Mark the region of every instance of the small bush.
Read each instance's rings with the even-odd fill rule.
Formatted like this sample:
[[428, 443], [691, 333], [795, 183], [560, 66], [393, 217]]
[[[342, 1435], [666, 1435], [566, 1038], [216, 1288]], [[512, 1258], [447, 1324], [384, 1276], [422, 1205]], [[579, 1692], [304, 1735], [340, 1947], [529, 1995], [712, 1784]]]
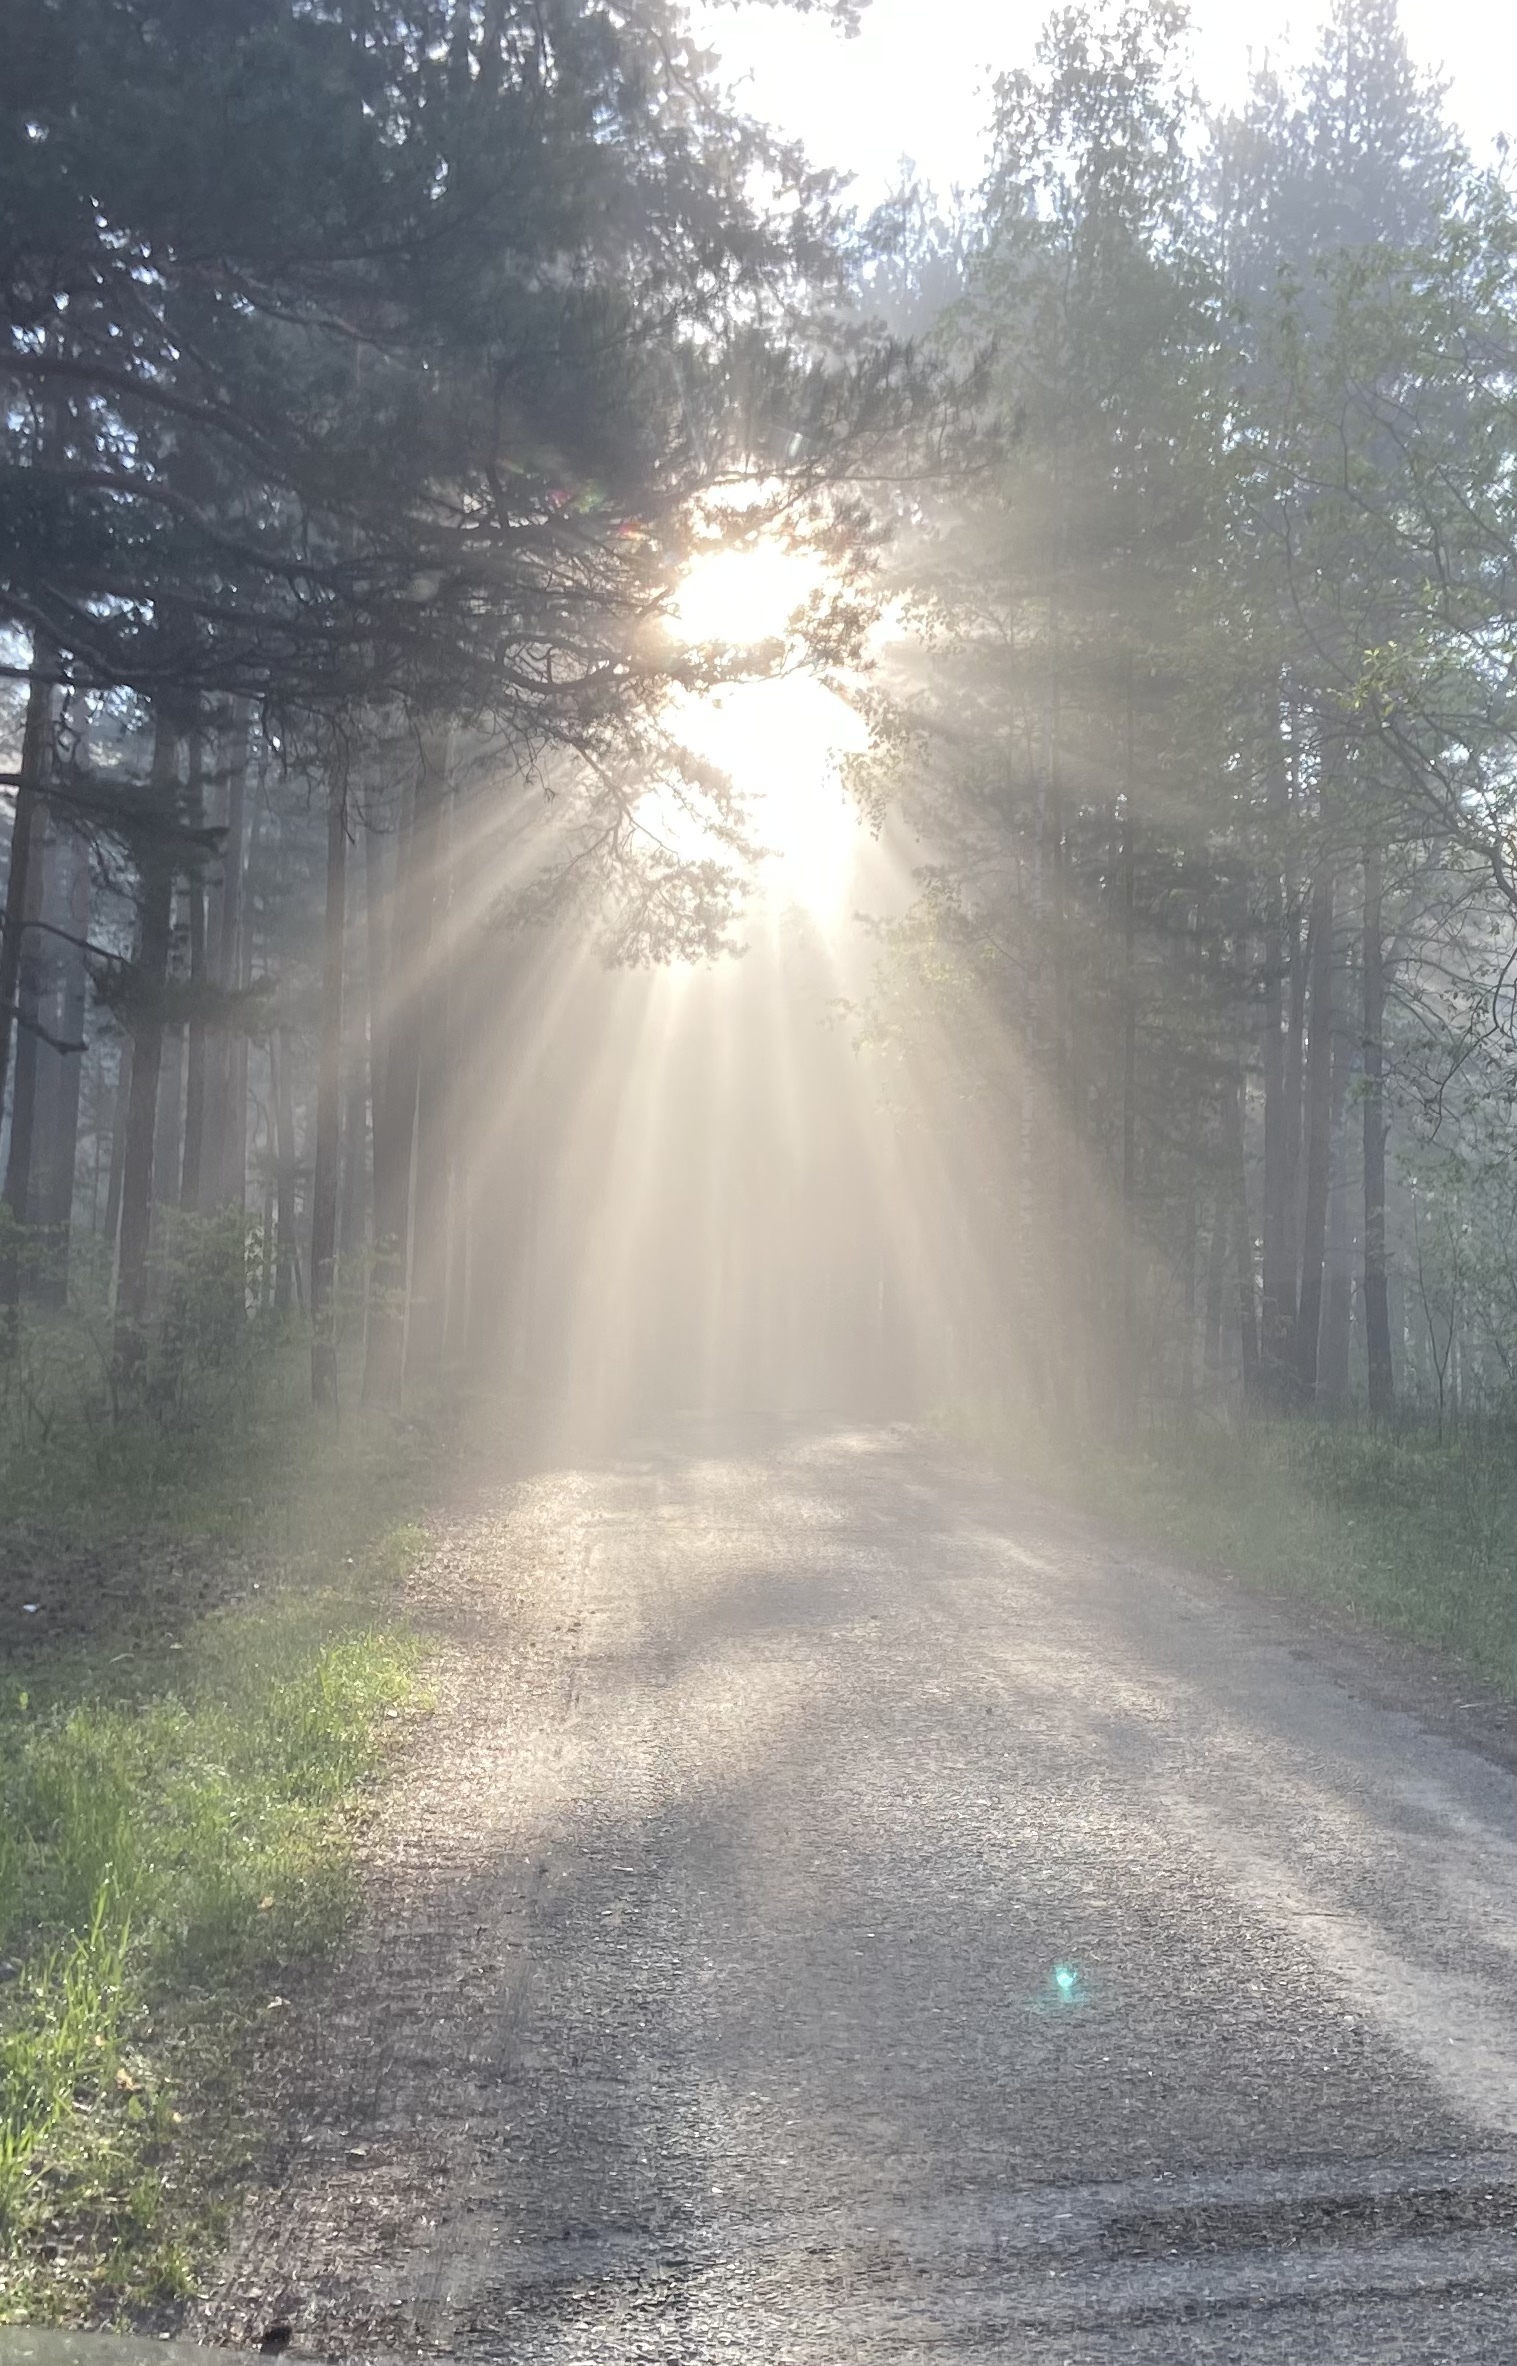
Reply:
[[402, 1517], [421, 1496], [422, 1460], [392, 1429], [312, 1423], [302, 1345], [294, 1338], [237, 1380], [237, 1418], [206, 1420], [193, 1437], [144, 1415], [106, 1429], [81, 1482], [71, 1484], [68, 1424], [11, 1451], [24, 1483], [19, 1539], [45, 1612], [71, 1616], [49, 1639], [23, 1621], [24, 1658], [0, 1693], [0, 2319], [63, 2319], [156, 2307], [183, 2291], [234, 2183], [247, 2137], [239, 2095], [251, 2032], [283, 1986], [342, 1932], [356, 1900], [355, 1817], [382, 1766], [394, 1721], [416, 1698], [417, 1645], [396, 1619], [396, 1590], [424, 1540]]

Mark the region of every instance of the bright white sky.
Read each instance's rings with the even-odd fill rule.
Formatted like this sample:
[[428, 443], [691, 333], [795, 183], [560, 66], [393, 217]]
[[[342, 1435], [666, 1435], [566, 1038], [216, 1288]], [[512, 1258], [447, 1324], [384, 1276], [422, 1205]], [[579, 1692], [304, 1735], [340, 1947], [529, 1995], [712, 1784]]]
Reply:
[[[725, 56], [731, 78], [743, 77], [751, 110], [778, 128], [802, 138], [816, 161], [852, 171], [857, 201], [869, 206], [887, 192], [905, 155], [939, 191], [976, 184], [983, 159], [988, 85], [996, 72], [1029, 61], [1047, 6], [1044, 0], [870, 0], [859, 37], [847, 42], [817, 19], [744, 0], [740, 6], [704, 6], [699, 15], [708, 39]], [[1508, 0], [1402, 0], [1401, 15], [1415, 58], [1449, 80], [1448, 107], [1479, 156], [1499, 131], [1517, 132], [1517, 11]], [[1308, 0], [1192, 0], [1194, 70], [1213, 103], [1234, 103], [1246, 86], [1250, 54], [1282, 58], [1312, 46], [1326, 6]]]

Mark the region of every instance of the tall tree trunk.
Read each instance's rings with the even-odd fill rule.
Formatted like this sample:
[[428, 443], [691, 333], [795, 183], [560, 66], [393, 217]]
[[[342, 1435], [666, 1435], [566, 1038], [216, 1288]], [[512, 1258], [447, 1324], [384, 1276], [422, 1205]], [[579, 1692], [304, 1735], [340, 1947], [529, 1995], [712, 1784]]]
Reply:
[[1282, 1399], [1288, 1401], [1296, 1395], [1297, 1349], [1296, 1329], [1303, 1222], [1303, 1088], [1310, 953], [1309, 934], [1303, 937], [1299, 896], [1293, 887], [1287, 902], [1285, 932], [1286, 990], [1282, 996], [1285, 1025], [1283, 1064], [1284, 1156], [1282, 1351], [1285, 1361], [1279, 1376]]
[[395, 1405], [399, 1401], [403, 1364], [409, 1195], [415, 1107], [415, 1060], [407, 1035], [400, 948], [405, 938], [398, 910], [414, 808], [414, 791], [404, 798], [398, 820], [393, 865], [386, 864], [384, 836], [378, 814], [366, 815], [366, 922], [370, 1027], [373, 1184], [373, 1244], [366, 1303], [362, 1399], [365, 1404]]
[[1187, 1163], [1182, 1288], [1182, 1335], [1179, 1395], [1182, 1414], [1188, 1418], [1193, 1411], [1195, 1354], [1197, 1257], [1199, 1242], [1199, 1207], [1197, 1181], [1198, 1153], [1194, 1107], [1191, 1124], [1191, 1152]]
[[[1135, 734], [1133, 664], [1130, 654], [1126, 665], [1124, 793], [1121, 838], [1123, 965], [1122, 1131], [1122, 1294], [1123, 1416], [1130, 1422], [1136, 1418], [1139, 1389], [1137, 1326], [1136, 1099], [1135, 820]], [[1187, 1375], [1189, 1368], [1189, 1345], [1187, 1341]]]
[[[204, 1088], [197, 1204], [200, 1214], [212, 1215], [223, 1205], [229, 1087], [230, 1040], [224, 1012], [217, 1009], [204, 1026]], [[230, 971], [232, 956], [227, 929], [227, 808], [229, 797], [230, 735], [222, 729], [210, 738], [213, 760], [208, 774], [209, 804], [223, 837], [221, 860], [208, 867], [204, 883], [205, 933], [204, 968], [207, 984], [220, 995], [232, 982]]]
[[262, 1250], [260, 1284], [260, 1304], [264, 1313], [271, 1311], [274, 1301], [278, 1255], [275, 1189], [272, 1165], [265, 1177], [262, 1211]]
[[363, 1389], [365, 1403], [398, 1404], [405, 1372], [409, 1260], [412, 1246], [411, 1169], [416, 1142], [422, 1048], [426, 1028], [439, 817], [445, 785], [446, 738], [430, 728], [422, 736], [414, 783], [397, 850], [391, 911], [389, 972], [382, 1000], [386, 1041], [383, 1091], [375, 1100], [374, 1180], [375, 1240], [369, 1297]]
[[365, 1232], [365, 1191], [368, 1121], [368, 1093], [364, 1044], [361, 1039], [351, 1052], [342, 1126], [342, 1177], [338, 1221], [338, 1276], [344, 1297], [350, 1293], [352, 1276], [361, 1269]]
[[[233, 708], [229, 761], [226, 846], [224, 868], [222, 984], [245, 997], [252, 985], [253, 931], [249, 914], [247, 879], [252, 857], [246, 795], [249, 726], [245, 709], [239, 704]], [[220, 1204], [245, 1211], [247, 1190], [247, 1130], [249, 1038], [244, 1014], [240, 1009], [227, 1035], [226, 1103], [221, 1132], [219, 1195]]]
[[346, 864], [348, 837], [348, 755], [341, 741], [333, 750], [327, 788], [327, 851], [312, 1210], [310, 1306], [312, 1324], [311, 1381], [313, 1404], [335, 1408], [337, 1401], [337, 1358], [335, 1294], [340, 1143], [343, 982], [346, 911]]
[[1388, 1418], [1394, 1410], [1394, 1377], [1389, 1316], [1386, 1238], [1385, 1182], [1384, 1029], [1385, 983], [1382, 927], [1383, 857], [1379, 842], [1372, 840], [1365, 847], [1363, 949], [1364, 1030], [1363, 1149], [1365, 1207], [1363, 1252], [1369, 1412], [1373, 1418]]
[[88, 983], [85, 950], [89, 921], [89, 854], [77, 830], [55, 826], [49, 851], [47, 913], [57, 932], [51, 939], [53, 990], [49, 997], [48, 1025], [54, 1041], [42, 1047], [47, 1090], [48, 1121], [37, 1161], [33, 1195], [36, 1221], [47, 1242], [41, 1287], [48, 1302], [60, 1306], [66, 1302], [82, 1082]]
[[1223, 1305], [1227, 1228], [1227, 1199], [1219, 1190], [1213, 1208], [1207, 1255], [1204, 1324], [1204, 1372], [1209, 1382], [1221, 1376]]
[[1054, 1325], [1045, 1333], [1049, 1368], [1062, 1417], [1079, 1425], [1088, 1421], [1090, 1406], [1086, 1384], [1091, 1270], [1090, 1239], [1080, 1206], [1077, 1148], [1083, 1129], [1079, 1031], [1074, 1021], [1069, 918], [1068, 850], [1063, 793], [1064, 781], [1062, 634], [1058, 596], [1054, 595], [1050, 626], [1046, 828], [1052, 889], [1052, 942], [1049, 976], [1051, 1000], [1049, 1039], [1054, 1055], [1052, 1153], [1049, 1164], [1052, 1189], [1052, 1236], [1056, 1246]]
[[[345, 1333], [356, 1311], [361, 1325], [361, 1302], [355, 1304], [355, 1286], [363, 1274], [368, 1208], [369, 1116], [375, 1069], [369, 1037], [370, 1007], [368, 963], [375, 956], [369, 902], [374, 887], [366, 865], [364, 884], [364, 929], [361, 937], [355, 920], [346, 933], [350, 963], [345, 989], [345, 1008], [349, 1046], [342, 1137], [342, 1177], [338, 1224], [339, 1335]], [[364, 828], [366, 857], [371, 844], [361, 800], [356, 805], [350, 793], [349, 808], [350, 846], [356, 828]]]
[[[189, 968], [192, 1002], [186, 1033], [184, 1137], [179, 1200], [182, 1211], [200, 1210], [205, 1156], [207, 1043], [203, 999], [207, 979], [206, 886], [201, 868], [195, 867], [187, 880]], [[190, 737], [185, 805], [186, 820], [194, 831], [204, 828], [204, 739], [198, 728]]]
[[131, 1087], [131, 1036], [127, 1034], [122, 1037], [118, 1052], [116, 1083], [112, 1097], [112, 1137], [104, 1229], [107, 1263], [113, 1283], [123, 1188], [125, 1134]]
[[420, 809], [414, 850], [419, 901], [414, 923], [422, 951], [418, 969], [418, 1052], [416, 1138], [411, 1284], [406, 1354], [407, 1380], [434, 1376], [445, 1354], [449, 1251], [452, 1106], [450, 978], [452, 948], [447, 935], [448, 812], [446, 798], [446, 736], [437, 733], [423, 747], [423, 766], [428, 792]]
[[100, 1184], [106, 1169], [106, 1143], [114, 1138], [114, 1091], [106, 1085], [104, 1047], [98, 1040], [93, 1046], [93, 1152], [90, 1199], [90, 1232], [92, 1239], [98, 1239], [100, 1228]]
[[1241, 1072], [1235, 1068], [1224, 1093], [1225, 1152], [1231, 1187], [1231, 1225], [1237, 1274], [1241, 1372], [1245, 1399], [1253, 1399], [1260, 1390], [1260, 1352], [1252, 1232], [1248, 1212], [1243, 1119], [1243, 1086]]
[[51, 679], [53, 651], [39, 640], [29, 688], [13, 817], [3, 926], [0, 930], [0, 1105], [4, 1100], [17, 1033], [16, 1025], [22, 951], [28, 898], [36, 892], [34, 865], [41, 861], [41, 816], [44, 784], [51, 753], [53, 685]]
[[1314, 886], [1310, 922], [1311, 1026], [1306, 1089], [1306, 1186], [1303, 1223], [1301, 1283], [1295, 1331], [1297, 1377], [1303, 1399], [1310, 1402], [1316, 1395], [1328, 1202], [1331, 1178], [1332, 1114], [1334, 927], [1334, 894], [1332, 874], [1324, 862]]
[[34, 956], [24, 957], [23, 976], [32, 968], [35, 996], [30, 1160], [25, 1193], [26, 1220], [29, 1227], [28, 1285], [40, 1303], [58, 1308], [67, 1294], [55, 1272], [50, 1220], [58, 1160], [58, 1136], [64, 1113], [61, 1106], [62, 1058], [56, 1046], [62, 1040], [59, 1025], [62, 973], [59, 954], [66, 923], [66, 885], [63, 872], [63, 852], [56, 817], [49, 813], [44, 821]]
[[[157, 1119], [154, 1150], [154, 1205], [160, 1208], [177, 1208], [183, 1143], [185, 1031], [181, 1023], [163, 1028]], [[174, 975], [175, 924], [171, 897], [170, 976]]]
[[44, 958], [37, 924], [42, 916], [45, 878], [46, 780], [50, 757], [53, 713], [51, 684], [35, 672], [30, 687], [12, 834], [0, 992], [3, 998], [4, 1051], [14, 1044], [11, 1126], [2, 1198], [10, 1219], [0, 1267], [0, 1300], [13, 1322], [21, 1288], [21, 1235], [29, 1220], [39, 1064], [38, 1059]]
[[1351, 1384], [1350, 1352], [1354, 1286], [1351, 1180], [1348, 1170], [1349, 1133], [1345, 1118], [1352, 1056], [1349, 1036], [1341, 1018], [1334, 1032], [1331, 1090], [1332, 1161], [1325, 1260], [1325, 1295], [1318, 1370], [1317, 1403], [1321, 1410], [1342, 1412], [1349, 1404]]
[[1287, 791], [1278, 717], [1271, 717], [1266, 764], [1266, 800], [1271, 818], [1269, 878], [1264, 895], [1264, 1091], [1264, 1291], [1259, 1328], [1259, 1387], [1276, 1403], [1283, 1397], [1290, 1345], [1290, 1319], [1295, 1311], [1295, 1280], [1290, 1269], [1290, 1130], [1285, 1083], [1285, 896], [1282, 871], [1287, 821]]
[[150, 784], [154, 819], [160, 826], [146, 838], [140, 865], [138, 941], [130, 1031], [132, 1051], [124, 1141], [114, 1347], [117, 1375], [129, 1384], [139, 1376], [145, 1360], [154, 1151], [164, 1039], [163, 994], [168, 975], [172, 927], [174, 864], [168, 826], [173, 812], [176, 738], [161, 712], [156, 717]]
[[275, 1133], [276, 1228], [276, 1269], [274, 1303], [276, 1312], [286, 1312], [299, 1297], [296, 1198], [296, 1157], [292, 1068], [288, 1034], [282, 1030], [272, 1030], [269, 1041]]

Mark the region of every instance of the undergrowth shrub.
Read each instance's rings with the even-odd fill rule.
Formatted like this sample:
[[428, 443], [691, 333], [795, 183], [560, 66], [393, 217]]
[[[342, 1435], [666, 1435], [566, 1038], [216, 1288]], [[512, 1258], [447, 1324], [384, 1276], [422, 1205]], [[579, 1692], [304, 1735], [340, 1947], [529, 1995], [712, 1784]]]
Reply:
[[355, 1832], [397, 1721], [416, 1700], [417, 1645], [398, 1617], [397, 1588], [425, 1540], [403, 1517], [423, 1496], [430, 1442], [386, 1421], [312, 1422], [306, 1344], [293, 1329], [256, 1341], [214, 1385], [199, 1360], [196, 1405], [77, 1428], [81, 1400], [63, 1407], [47, 1433], [12, 1423], [6, 1504], [32, 1589], [61, 1622], [50, 1640], [25, 1621], [26, 1660], [0, 1681], [0, 2318], [66, 2319], [155, 2308], [184, 2290], [239, 2173], [249, 2136], [240, 2096], [252, 2032], [292, 1980], [341, 1934], [356, 1901]]
[[[227, 1617], [203, 1643], [190, 1685], [135, 1705], [96, 1701], [40, 1712], [22, 1691], [0, 1717], [0, 1954], [13, 1974], [0, 1996], [0, 2310], [78, 2299], [77, 2279], [37, 2277], [36, 2267], [57, 2265], [46, 2231], [62, 2216], [93, 2269], [143, 2297], [176, 2289], [180, 2261], [154, 2245], [158, 2211], [144, 2213], [144, 2194], [172, 2132], [176, 2044], [210, 2008], [235, 2015], [253, 2008], [287, 1967], [326, 1948], [344, 1927], [355, 1893], [346, 1810], [378, 1767], [386, 1720], [412, 1697], [416, 1652], [406, 1637], [372, 1628], [329, 1639], [293, 1671], [277, 1612]], [[79, 2235], [81, 2221], [111, 2231], [103, 2256]]]

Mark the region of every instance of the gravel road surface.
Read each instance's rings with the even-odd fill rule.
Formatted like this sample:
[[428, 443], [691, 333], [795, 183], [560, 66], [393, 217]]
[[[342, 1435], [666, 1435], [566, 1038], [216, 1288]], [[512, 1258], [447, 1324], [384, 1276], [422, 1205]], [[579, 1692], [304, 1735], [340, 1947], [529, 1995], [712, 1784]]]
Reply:
[[1185, 2366], [1191, 2361], [1511, 2361], [1517, 2216], [1517, 1867], [1510, 1772], [1443, 1712], [1423, 1712], [1223, 1581], [1177, 1573], [894, 1432], [689, 1432], [598, 1467], [539, 1472], [457, 1519], [422, 1576], [419, 1610], [443, 1640], [438, 1701], [374, 1839], [367, 1920], [342, 1965], [295, 2002], [270, 2058], [286, 2121], [194, 2329], [241, 2342], [288, 2318], [296, 2355], [439, 2355], [521, 2366], [987, 2360]]

